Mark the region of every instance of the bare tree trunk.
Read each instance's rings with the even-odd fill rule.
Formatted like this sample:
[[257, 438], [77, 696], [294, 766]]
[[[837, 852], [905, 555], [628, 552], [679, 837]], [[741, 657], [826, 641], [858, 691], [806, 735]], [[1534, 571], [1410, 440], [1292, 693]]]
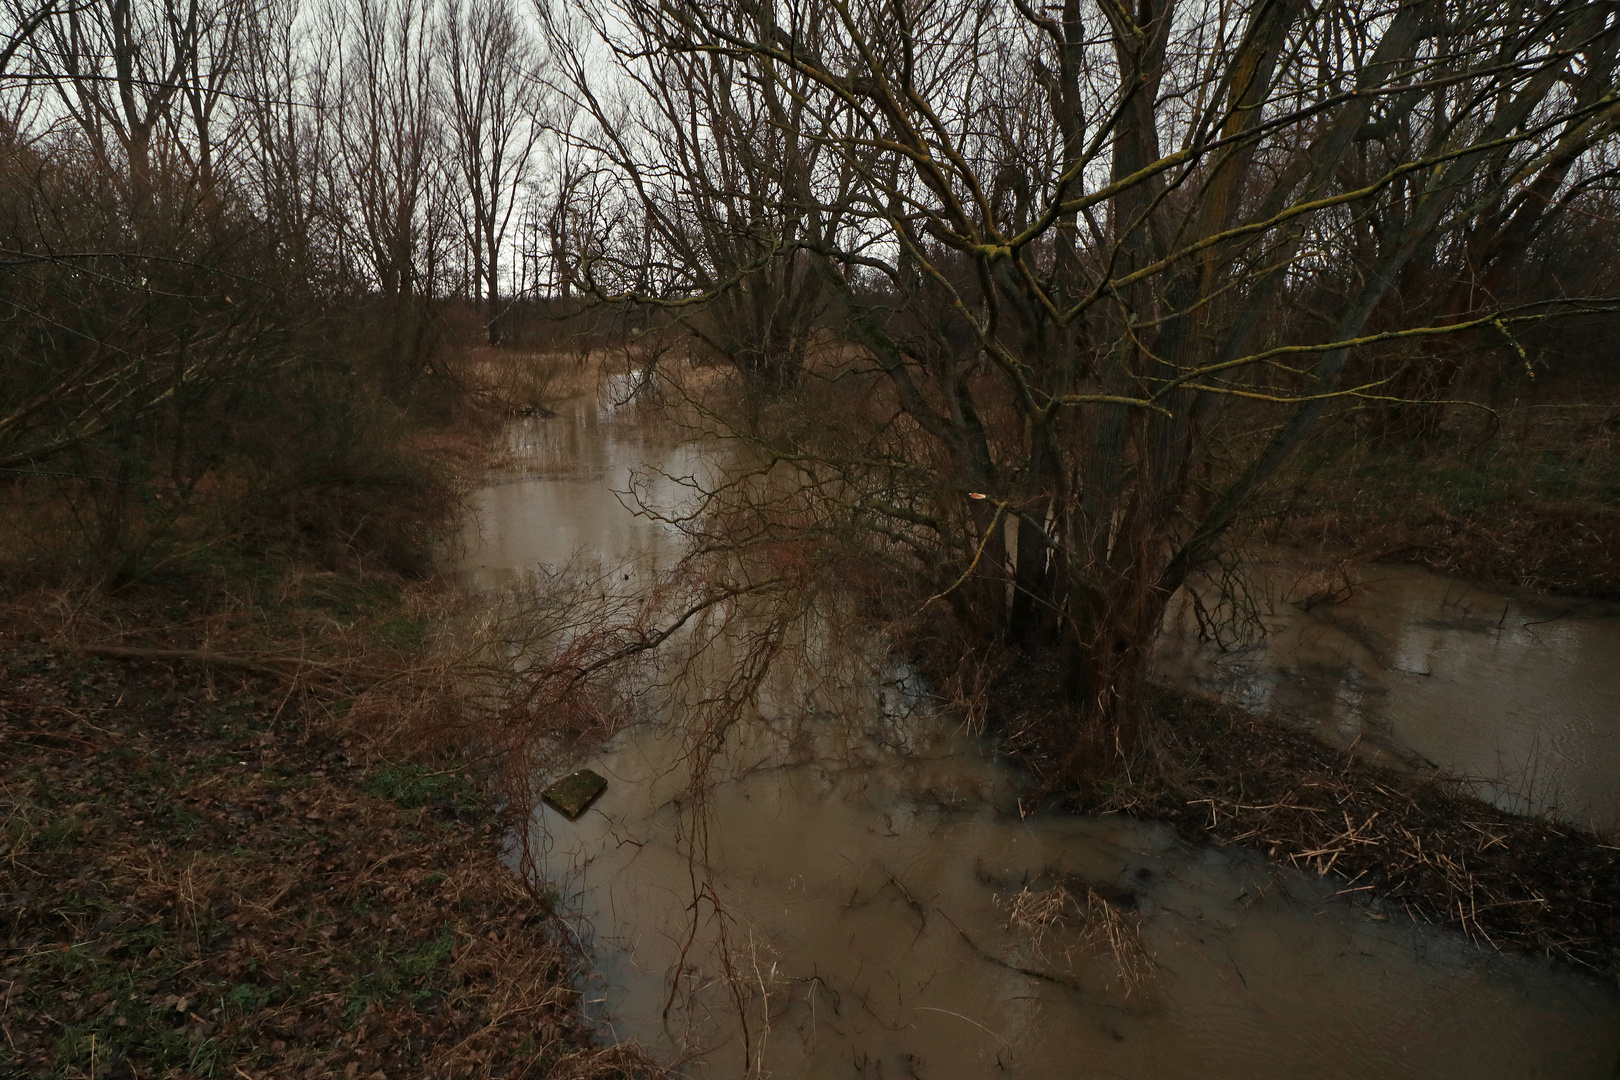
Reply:
[[[873, 424], [818, 443], [813, 426], [784, 419], [779, 443], [751, 411], [752, 438], [838, 495], [876, 560], [911, 553], [930, 585], [976, 633], [1028, 652], [1058, 651], [1077, 710], [1076, 753], [1134, 754], [1143, 676], [1168, 598], [1219, 550], [1230, 531], [1334, 406], [1389, 393], [1388, 383], [1352, 381], [1357, 364], [1451, 341], [1460, 372], [1466, 335], [1528, 316], [1477, 286], [1500, 281], [1545, 216], [1556, 217], [1616, 143], [1613, 26], [1601, 4], [1513, 10], [1473, 0], [1433, 0], [1333, 15], [1294, 0], [1251, 0], [1213, 22], [1193, 0], [983, 8], [962, 0], [910, 6], [811, 3], [783, 10], [745, 5], [623, 0], [610, 16], [580, 2], [569, 19], [548, 8], [549, 39], [595, 128], [576, 144], [614, 185], [573, 255], [594, 298], [662, 309], [751, 380], [782, 359], [798, 371], [802, 355], [775, 334], [798, 294], [795, 260], [804, 259], [859, 360], [823, 361], [823, 381], [869, 379]], [[616, 42], [631, 106], [614, 112], [573, 36]], [[1453, 297], [1433, 304], [1399, 285], [1428, 260]], [[1576, 309], [1548, 286], [1533, 317]], [[644, 215], [643, 253], [614, 225]], [[1266, 432], [1212, 443], [1212, 432]]]
[[481, 297], [488, 343], [500, 342], [500, 255], [540, 132], [536, 48], [525, 25], [519, 20], [510, 0], [444, 0], [438, 41], [445, 58], [446, 109], [457, 172], [466, 204], [466, 233], [474, 255], [474, 280]]

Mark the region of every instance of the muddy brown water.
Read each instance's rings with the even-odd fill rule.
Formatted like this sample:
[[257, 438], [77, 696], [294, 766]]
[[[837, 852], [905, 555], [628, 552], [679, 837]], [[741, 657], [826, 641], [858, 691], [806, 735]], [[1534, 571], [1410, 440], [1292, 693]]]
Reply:
[[1474, 781], [1481, 795], [1514, 812], [1545, 814], [1608, 831], [1620, 827], [1620, 609], [1616, 605], [1526, 594], [1505, 594], [1410, 567], [1387, 565], [1360, 566], [1332, 576], [1274, 553], [1250, 569], [1252, 608], [1267, 632], [1250, 644], [1202, 641], [1193, 612], [1185, 602], [1173, 606], [1158, 653], [1161, 677], [1255, 711], [1310, 724], [1329, 740], [1368, 749], [1390, 762], [1423, 768], [1436, 766]]
[[[634, 1040], [699, 1077], [1161, 1078], [1612, 1077], [1620, 1074], [1620, 992], [1538, 959], [1490, 954], [1455, 936], [1334, 896], [1334, 880], [1278, 870], [1247, 854], [1188, 846], [1155, 824], [1020, 813], [1016, 775], [985, 745], [930, 709], [911, 675], [831, 633], [801, 643], [800, 663], [766, 686], [758, 720], [735, 728], [710, 773], [707, 843], [693, 859], [686, 748], [680, 734], [678, 693], [665, 703], [670, 722], [629, 729], [587, 763], [610, 779], [606, 794], [576, 823], [544, 810], [533, 831], [543, 874], [556, 885], [594, 957], [586, 1003], [608, 1039]], [[506, 584], [537, 565], [595, 560], [632, 576], [675, 559], [678, 539], [668, 527], [629, 512], [620, 494], [647, 464], [675, 479], [715, 467], [711, 456], [661, 436], [608, 400], [575, 402], [558, 417], [514, 426], [522, 471], [484, 489], [463, 564], [471, 582]], [[1140, 987], [1126, 987], [1110, 954], [1060, 926], [1040, 941], [1008, 929], [1010, 898], [1063, 877], [1120, 889], [1153, 966]], [[1281, 708], [1300, 681], [1281, 648], [1270, 657], [1247, 653], [1243, 678], [1224, 682], [1221, 657], [1181, 656], [1208, 692], [1232, 694], [1254, 707]], [[1412, 616], [1394, 614], [1354, 637], [1386, 660], [1457, 672], [1443, 633], [1418, 647], [1390, 643]], [[1340, 708], [1320, 714], [1326, 727], [1375, 724], [1392, 747], [1398, 740], [1386, 710]], [[685, 494], [679, 480], [651, 479], [644, 494], [673, 505]], [[1299, 708], [1341, 699], [1342, 689], [1316, 697], [1307, 679]], [[713, 894], [726, 909], [722, 948], [711, 904], [693, 897]], [[1489, 693], [1457, 699], [1476, 713]], [[1594, 674], [1596, 700], [1613, 689]]]

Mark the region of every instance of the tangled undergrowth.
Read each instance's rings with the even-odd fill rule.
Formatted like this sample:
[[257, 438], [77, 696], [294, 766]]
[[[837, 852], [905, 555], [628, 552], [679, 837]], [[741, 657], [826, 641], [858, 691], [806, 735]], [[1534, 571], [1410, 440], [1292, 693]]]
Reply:
[[[1554, 821], [1513, 815], [1475, 797], [1463, 782], [1440, 775], [1414, 775], [1375, 765], [1356, 753], [1330, 746], [1307, 732], [1223, 706], [1165, 697], [1157, 701], [1157, 762], [1130, 775], [1060, 785], [1059, 804], [1083, 812], [1116, 812], [1171, 822], [1191, 840], [1253, 848], [1282, 863], [1342, 881], [1340, 894], [1455, 930], [1496, 948], [1535, 951], [1610, 977], [1620, 976], [1620, 843]], [[1051, 775], [1057, 758], [1031, 739], [1020, 740], [1015, 722], [1008, 743], [1040, 775]]]
[[1261, 515], [1261, 535], [1270, 542], [1350, 553], [1359, 558], [1407, 562], [1479, 584], [1604, 599], [1620, 599], [1620, 407], [1611, 388], [1597, 389], [1598, 404], [1531, 404], [1503, 411], [1496, 436], [1478, 442], [1453, 433], [1437, 442], [1385, 447], [1335, 427], [1304, 455], [1292, 483], [1280, 486], [1278, 502]]
[[526, 890], [499, 857], [506, 823], [476, 775], [452, 762], [373, 759], [359, 736], [339, 736], [307, 689], [274, 674], [151, 656], [117, 658], [76, 653], [18, 632], [0, 635], [0, 995], [1, 1077], [503, 1077], [648, 1075], [655, 1071], [632, 1050], [595, 1048], [577, 1012], [573, 977], [579, 957], [552, 921], [545, 897]]

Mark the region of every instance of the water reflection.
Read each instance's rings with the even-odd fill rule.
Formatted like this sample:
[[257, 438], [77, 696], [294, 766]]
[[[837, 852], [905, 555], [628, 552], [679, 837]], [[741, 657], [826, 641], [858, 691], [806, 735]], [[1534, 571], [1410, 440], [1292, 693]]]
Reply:
[[1161, 674], [1252, 710], [1308, 724], [1345, 746], [1361, 740], [1391, 758], [1479, 779], [1482, 794], [1511, 810], [1554, 814], [1600, 826], [1620, 825], [1620, 619], [1605, 605], [1500, 594], [1409, 567], [1375, 566], [1357, 570], [1347, 599], [1322, 601], [1320, 576], [1284, 562], [1261, 566], [1252, 575], [1268, 634], [1252, 647], [1225, 652], [1198, 641], [1192, 609], [1184, 602], [1173, 609], [1160, 650]]
[[[603, 798], [576, 824], [543, 810], [534, 834], [543, 873], [559, 886], [596, 959], [587, 997], [611, 1037], [636, 1039], [699, 1076], [962, 1078], [992, 1076], [1150, 1078], [1611, 1077], [1620, 1054], [1620, 996], [1586, 978], [1528, 958], [1494, 956], [1457, 938], [1337, 900], [1334, 881], [1281, 872], [1247, 855], [1187, 847], [1153, 824], [1020, 814], [1015, 776], [980, 744], [922, 706], [915, 682], [826, 626], [810, 630], [764, 694], [759, 718], [732, 728], [710, 773], [703, 833], [694, 841], [689, 746], [677, 721], [630, 729], [588, 763], [611, 780]], [[705, 456], [599, 401], [515, 428], [523, 471], [480, 494], [480, 533], [468, 538], [467, 569], [472, 580], [496, 585], [537, 565], [590, 557], [634, 575], [674, 561], [678, 538], [657, 520], [631, 515], [618, 497], [644, 462], [675, 478], [715, 467]], [[1572, 626], [1520, 627], [1495, 652], [1463, 663], [1450, 657], [1462, 600], [1438, 615], [1406, 585], [1368, 584], [1365, 618], [1339, 626], [1362, 609], [1345, 604], [1319, 619], [1282, 616], [1282, 646], [1211, 665], [1211, 685], [1257, 708], [1311, 708], [1348, 738], [1391, 713], [1393, 670], [1433, 687], [1464, 684], [1520, 655], [1519, 634], [1571, 633]], [[1127, 994], [1106, 954], [1035, 949], [1007, 926], [1005, 899], [1027, 883], [1067, 874], [1131, 891], [1156, 968], [1145, 991]], [[1494, 696], [1474, 686], [1457, 715], [1463, 752], [1469, 722]], [[647, 497], [675, 506], [688, 494], [680, 483], [653, 479]], [[1601, 697], [1599, 674], [1568, 658], [1561, 678], [1587, 679]], [[1445, 689], [1414, 701], [1395, 715], [1445, 708]], [[1545, 686], [1558, 681], [1554, 666], [1520, 657]], [[681, 720], [682, 700], [674, 687], [665, 699], [666, 720]]]
[[[976, 744], [923, 713], [888, 719], [875, 707], [860, 717], [818, 717], [810, 731], [783, 719], [739, 729], [710, 798], [707, 858], [690, 863], [681, 746], [664, 728], [632, 731], [591, 764], [612, 779], [603, 800], [577, 824], [550, 816], [538, 824], [548, 843], [544, 865], [595, 934], [597, 971], [589, 996], [619, 1038], [634, 1038], [668, 1056], [693, 1059], [695, 1076], [742, 1077], [747, 1059], [775, 1077], [1211, 1077], [1599, 1077], [1608, 1075], [1620, 1050], [1620, 1003], [1610, 991], [1536, 961], [1487, 954], [1448, 934], [1358, 912], [1332, 896], [1333, 883], [1272, 869], [1255, 858], [1182, 846], [1167, 830], [1136, 822], [1019, 815], [1011, 776]], [[1005, 900], [1027, 882], [1067, 874], [1132, 890], [1157, 967], [1144, 992], [1126, 994], [1106, 954], [1039, 952], [1007, 927]], [[708, 888], [725, 905], [729, 957], [717, 949], [711, 909], [702, 903], [693, 939], [693, 896]], [[683, 972], [670, 1011], [669, 975]]]
[[505, 587], [541, 564], [561, 566], [583, 558], [603, 569], [622, 568], [631, 575], [656, 573], [678, 557], [677, 533], [669, 524], [632, 512], [638, 501], [654, 507], [675, 508], [691, 497], [691, 484], [712, 473], [714, 454], [666, 429], [640, 423], [622, 385], [614, 382], [595, 397], [566, 401], [555, 418], [522, 420], [510, 426], [506, 451], [514, 466], [506, 475], [497, 474], [475, 496], [475, 514], [463, 542], [462, 573], [477, 588]]

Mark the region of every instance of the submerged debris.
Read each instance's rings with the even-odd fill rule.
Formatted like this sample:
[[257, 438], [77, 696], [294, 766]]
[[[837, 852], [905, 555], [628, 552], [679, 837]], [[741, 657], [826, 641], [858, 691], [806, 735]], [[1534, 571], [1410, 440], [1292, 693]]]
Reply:
[[1156, 965], [1143, 940], [1143, 917], [1136, 911], [1137, 897], [1132, 890], [1104, 883], [1089, 883], [1075, 875], [1068, 875], [1042, 889], [1026, 888], [995, 903], [1007, 911], [1006, 929], [1028, 941], [1038, 957], [1072, 963], [1077, 953], [1105, 950], [1112, 958], [1116, 973], [1127, 995], [1140, 992], [1150, 983]]
[[1342, 881], [1339, 893], [1387, 909], [1403, 910], [1415, 919], [1453, 927], [1486, 945], [1544, 953], [1607, 975], [1620, 974], [1620, 848], [1614, 840], [1563, 823], [1509, 813], [1477, 798], [1465, 782], [1438, 775], [1411, 776], [1378, 766], [1296, 729], [1216, 705], [1166, 699], [1160, 768], [1129, 783], [1072, 787], [1062, 799], [1072, 809], [1123, 813], [1174, 822], [1189, 839], [1256, 848], [1274, 860]]

